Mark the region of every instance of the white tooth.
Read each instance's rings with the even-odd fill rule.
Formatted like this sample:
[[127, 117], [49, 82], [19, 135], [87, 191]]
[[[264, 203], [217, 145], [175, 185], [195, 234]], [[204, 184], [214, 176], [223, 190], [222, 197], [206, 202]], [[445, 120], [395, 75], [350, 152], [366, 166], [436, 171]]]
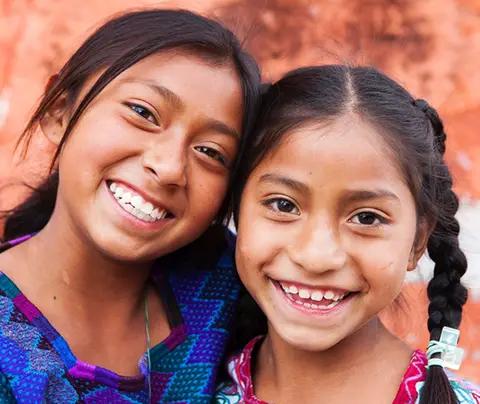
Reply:
[[280, 284], [283, 290], [287, 293], [288, 293], [288, 288], [284, 285], [281, 283]]
[[115, 191], [115, 196], [118, 198], [122, 196], [124, 192], [123, 188], [119, 187], [117, 187]]
[[160, 209], [156, 208], [149, 214], [155, 219], [159, 219], [159, 210]]
[[310, 308], [311, 306], [311, 304], [307, 303], [302, 304], [304, 305], [304, 307]]
[[149, 202], [145, 202], [141, 207], [141, 211], [146, 214], [150, 214], [153, 210], [153, 205]]
[[333, 292], [329, 291], [327, 291], [324, 296], [324, 298], [328, 300], [332, 300], [335, 295]]
[[311, 304], [311, 307], [315, 309], [318, 309], [319, 307], [319, 306], [315, 304]]
[[323, 297], [323, 293], [318, 291], [316, 291], [312, 293], [311, 299], [315, 301], [321, 301]]
[[125, 202], [130, 202], [132, 198], [132, 194], [131, 192], [127, 192], [122, 195], [122, 201]]
[[289, 293], [293, 294], [297, 294], [298, 293], [298, 289], [294, 286], [291, 286], [287, 289], [289, 289]]
[[134, 209], [132, 205], [128, 204], [125, 204], [124, 207], [127, 211], [131, 213], [133, 210]]
[[140, 212], [137, 208], [135, 208], [132, 210], [132, 214], [136, 216], [138, 216]]
[[310, 294], [307, 290], [301, 289], [300, 288], [299, 295], [300, 297], [306, 299], [310, 298]]
[[132, 197], [130, 202], [134, 207], [138, 209], [143, 205], [144, 201], [142, 197], [138, 195], [136, 195]]
[[338, 301], [340, 298], [340, 296], [336, 296], [338, 295], [334, 296], [332, 300], [334, 301]]
[[116, 183], [112, 182], [114, 183], [111, 183], [110, 187], [109, 187], [112, 192], [116, 192], [115, 191], [117, 187]]
[[137, 215], [138, 218], [142, 220], [144, 219], [146, 215], [141, 211], [139, 209], [139, 211]]
[[339, 304], [339, 302], [334, 302], [330, 303], [327, 307], [328, 308], [332, 308]]

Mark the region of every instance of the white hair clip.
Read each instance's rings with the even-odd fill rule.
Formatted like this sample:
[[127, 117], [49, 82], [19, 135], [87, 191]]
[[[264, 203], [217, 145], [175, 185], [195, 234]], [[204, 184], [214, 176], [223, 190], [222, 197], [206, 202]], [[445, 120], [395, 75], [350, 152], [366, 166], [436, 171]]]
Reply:
[[[439, 341], [431, 340], [428, 346], [427, 353], [428, 363], [427, 368], [434, 366], [446, 367], [457, 371], [460, 368], [464, 354], [464, 350], [458, 347], [457, 348], [460, 332], [456, 329], [445, 327], [442, 330], [441, 336]], [[432, 356], [440, 354], [440, 357], [434, 357]]]

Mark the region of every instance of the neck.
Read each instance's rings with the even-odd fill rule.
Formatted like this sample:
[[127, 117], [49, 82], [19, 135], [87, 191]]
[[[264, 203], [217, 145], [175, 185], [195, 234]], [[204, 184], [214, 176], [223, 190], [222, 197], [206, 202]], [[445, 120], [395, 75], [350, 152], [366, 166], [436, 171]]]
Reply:
[[18, 254], [26, 261], [24, 267], [31, 273], [26, 279], [32, 279], [32, 275], [46, 289], [51, 289], [52, 295], [58, 294], [86, 308], [92, 304], [101, 303], [103, 307], [108, 307], [109, 303], [117, 305], [121, 302], [130, 302], [136, 305], [143, 295], [146, 283], [150, 274], [151, 262], [144, 263], [120, 262], [111, 259], [94, 246], [88, 238], [82, 234], [76, 226], [64, 218], [54, 214], [46, 227], [30, 240], [19, 246]]
[[[325, 401], [334, 402], [346, 402], [340, 396], [351, 389], [359, 391], [362, 385], [368, 385], [368, 379], [381, 377], [385, 367], [391, 367], [392, 361], [400, 362], [400, 374], [397, 367], [393, 366], [395, 370], [390, 376], [397, 378], [397, 373], [401, 376], [409, 363], [412, 350], [388, 331], [376, 316], [358, 331], [325, 351], [313, 352], [299, 349], [283, 341], [270, 326], [269, 332], [259, 351], [258, 365], [255, 371], [254, 384], [259, 395], [263, 391], [270, 402], [273, 395], [280, 398], [273, 402], [289, 402], [287, 397], [296, 397], [297, 401], [306, 403], [311, 402], [309, 398], [321, 395]], [[394, 382], [400, 383], [401, 377]], [[263, 390], [262, 386], [269, 386]]]
[[[109, 257], [97, 248], [71, 220], [53, 215], [46, 227], [34, 237], [0, 255], [0, 267], [16, 284], [23, 293], [40, 311], [67, 342], [74, 355], [89, 363], [95, 363], [121, 374], [134, 375], [138, 373], [138, 359], [145, 351], [145, 338], [146, 317], [145, 298], [148, 298], [148, 314], [152, 321], [149, 328], [152, 339], [152, 346], [166, 338], [170, 331], [166, 313], [161, 300], [155, 288], [150, 287], [146, 296], [146, 288], [151, 269], [152, 262], [138, 263], [120, 262]], [[129, 347], [125, 352], [125, 346]]]

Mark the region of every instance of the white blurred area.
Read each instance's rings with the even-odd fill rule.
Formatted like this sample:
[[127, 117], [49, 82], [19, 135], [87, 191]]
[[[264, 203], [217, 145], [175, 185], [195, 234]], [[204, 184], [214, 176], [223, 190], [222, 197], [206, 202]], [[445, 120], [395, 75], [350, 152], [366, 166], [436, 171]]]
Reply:
[[[460, 241], [460, 245], [467, 257], [469, 267], [466, 274], [463, 278], [463, 283], [470, 289], [470, 299], [480, 301], [480, 235], [479, 231], [480, 227], [480, 202], [474, 202], [467, 200], [462, 202], [457, 217], [461, 225]], [[421, 261], [416, 271], [407, 274], [407, 280], [410, 282], [422, 282], [427, 281], [431, 278], [433, 270], [433, 263], [428, 257], [424, 257]]]

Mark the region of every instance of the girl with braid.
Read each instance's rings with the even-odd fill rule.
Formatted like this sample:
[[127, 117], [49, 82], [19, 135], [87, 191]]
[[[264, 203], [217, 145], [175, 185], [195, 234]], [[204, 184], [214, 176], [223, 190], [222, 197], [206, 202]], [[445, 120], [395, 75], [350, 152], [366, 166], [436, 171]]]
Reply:
[[[216, 403], [387, 404], [429, 404], [480, 403], [480, 390], [469, 382], [459, 380], [443, 367], [458, 368], [462, 352], [456, 345], [467, 290], [460, 282], [467, 269], [467, 261], [458, 244], [459, 225], [455, 217], [459, 201], [452, 189], [452, 178], [444, 160], [446, 134], [438, 114], [427, 102], [413, 98], [404, 88], [376, 70], [368, 67], [322, 66], [297, 69], [266, 88], [253, 142], [249, 146], [234, 196], [234, 209], [238, 233], [236, 259], [238, 273], [248, 292], [243, 298], [236, 339], [240, 349], [227, 361], [230, 380], [218, 386]], [[414, 350], [388, 331], [379, 318], [379, 313], [397, 299], [401, 292], [407, 271], [413, 271], [426, 251], [435, 263], [434, 275], [428, 286], [430, 343], [426, 352]]]

